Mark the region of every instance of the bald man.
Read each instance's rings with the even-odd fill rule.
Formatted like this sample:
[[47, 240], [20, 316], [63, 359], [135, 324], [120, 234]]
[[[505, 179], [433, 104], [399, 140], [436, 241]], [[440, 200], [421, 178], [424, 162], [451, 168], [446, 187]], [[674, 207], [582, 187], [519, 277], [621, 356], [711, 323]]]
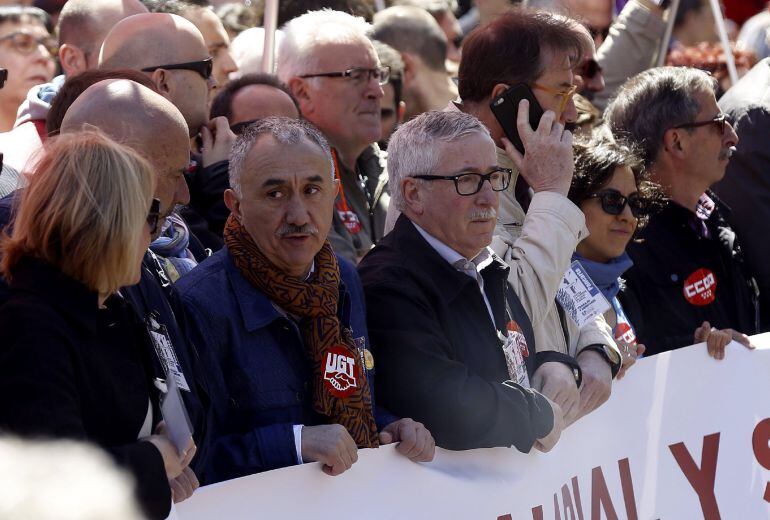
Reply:
[[[75, 100], [66, 113], [61, 126], [61, 133], [77, 132], [85, 126], [96, 127], [113, 139], [138, 151], [148, 159], [158, 176], [154, 197], [161, 201], [161, 217], [166, 218], [177, 204], [186, 204], [189, 200], [189, 192], [183, 175], [189, 160], [188, 130], [182, 114], [167, 100], [140, 84], [127, 80], [103, 80], [88, 88]], [[150, 354], [154, 361], [156, 377], [165, 378], [167, 373], [176, 379], [193, 426], [193, 436], [198, 450], [190, 469], [170, 483], [175, 502], [189, 497], [198, 485], [196, 474], [200, 474], [206, 461], [208, 450], [208, 391], [184, 321], [177, 322], [176, 316], [182, 316], [177, 294], [171, 285], [156, 255], [149, 251], [145, 256], [141, 279], [138, 285], [121, 289], [121, 293], [132, 305], [141, 320], [146, 325], [156, 351]]]
[[173, 103], [183, 115], [187, 123], [190, 137], [200, 134], [203, 147], [201, 155], [193, 157], [197, 167], [187, 177], [191, 193], [191, 206], [183, 215], [206, 247], [217, 251], [222, 245], [222, 231], [229, 212], [223, 201], [223, 193], [229, 187], [227, 161], [235, 136], [230, 130], [228, 121], [222, 117], [208, 121], [208, 105], [210, 92], [215, 84], [209, 52], [200, 32], [193, 23], [177, 15], [162, 13], [147, 13], [129, 17], [116, 24], [106, 37], [102, 46], [99, 63], [104, 69], [128, 68], [142, 71], [149, 75], [162, 96]]

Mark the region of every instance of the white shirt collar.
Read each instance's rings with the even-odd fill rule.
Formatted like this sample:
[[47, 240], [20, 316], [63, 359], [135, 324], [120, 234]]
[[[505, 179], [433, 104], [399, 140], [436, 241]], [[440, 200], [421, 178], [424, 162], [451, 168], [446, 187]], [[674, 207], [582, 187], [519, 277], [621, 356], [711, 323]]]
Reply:
[[[475, 257], [469, 260], [453, 249], [431, 235], [417, 224], [410, 220], [418, 232], [438, 254], [452, 266], [456, 268], [460, 265], [470, 263], [474, 264], [476, 272], [479, 272], [490, 264], [493, 260], [493, 251], [487, 246]], [[466, 269], [459, 268], [460, 271], [472, 276]]]

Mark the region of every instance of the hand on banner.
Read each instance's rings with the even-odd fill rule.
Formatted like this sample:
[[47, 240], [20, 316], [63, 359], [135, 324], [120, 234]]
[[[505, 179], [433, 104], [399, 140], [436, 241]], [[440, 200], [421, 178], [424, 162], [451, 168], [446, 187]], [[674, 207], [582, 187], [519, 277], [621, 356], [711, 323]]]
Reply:
[[175, 503], [181, 502], [191, 497], [200, 484], [193, 470], [189, 466], [183, 469], [181, 474], [174, 479], [168, 481], [171, 488], [173, 501]]
[[393, 422], [386, 426], [379, 434], [379, 438], [380, 444], [384, 445], [396, 442], [400, 442], [396, 448], [398, 452], [416, 462], [427, 462], [432, 461], [435, 453], [435, 442], [431, 434], [424, 425], [409, 418], [404, 418]]
[[533, 130], [528, 119], [529, 115], [529, 102], [523, 99], [518, 106], [517, 125], [520, 138], [525, 149], [524, 157], [519, 153], [509, 140], [503, 137], [502, 142], [507, 154], [525, 179], [535, 192], [552, 191], [566, 196], [570, 188], [574, 169], [572, 141], [572, 133], [564, 129], [564, 125], [555, 120], [555, 113], [549, 110], [543, 115], [536, 130]]
[[564, 420], [567, 426], [576, 420], [580, 409], [580, 394], [574, 375], [569, 367], [563, 363], [557, 362], [545, 362], [537, 368], [532, 378], [532, 387], [560, 406], [564, 416]]
[[302, 460], [306, 462], [321, 462], [325, 473], [334, 476], [338, 475], [349, 469], [358, 460], [357, 445], [343, 425], [335, 424], [330, 425], [306, 426], [302, 427], [301, 442], [301, 448]]
[[202, 126], [200, 130], [202, 143], [202, 162], [205, 167], [224, 160], [228, 160], [232, 146], [235, 142], [236, 136], [230, 129], [228, 120], [223, 115], [210, 120], [206, 126]]
[[694, 343], [706, 342], [709, 355], [716, 360], [720, 360], [724, 359], [726, 346], [733, 340], [752, 350], [756, 347], [752, 345], [748, 336], [732, 329], [723, 329], [721, 330], [711, 327], [709, 321], [704, 321], [701, 326], [696, 329], [694, 335]]
[[172, 480], [179, 476], [189, 464], [195, 454], [197, 449], [192, 438], [190, 438], [186, 449], [183, 453], [179, 453], [169, 437], [166, 428], [165, 422], [160, 422], [156, 428], [154, 435], [142, 439], [149, 442], [156, 447], [162, 456], [166, 473], [168, 479]]
[[621, 352], [622, 364], [620, 369], [616, 377], [616, 381], [623, 378], [626, 372], [645, 351], [646, 349], [645, 345], [641, 344], [631, 345], [622, 342], [618, 342], [618, 346]]
[[533, 447], [542, 452], [548, 452], [553, 448], [559, 439], [562, 431], [565, 427], [563, 413], [560, 406], [546, 397], [546, 399], [552, 408], [553, 416], [553, 426], [550, 432], [546, 436], [539, 439], [534, 443]]
[[607, 360], [603, 358], [601, 354], [592, 350], [586, 350], [577, 355], [577, 361], [581, 368], [582, 374], [582, 383], [580, 391], [581, 401], [581, 409], [579, 415], [581, 417], [589, 413], [600, 406], [610, 397], [612, 381], [612, 372]]

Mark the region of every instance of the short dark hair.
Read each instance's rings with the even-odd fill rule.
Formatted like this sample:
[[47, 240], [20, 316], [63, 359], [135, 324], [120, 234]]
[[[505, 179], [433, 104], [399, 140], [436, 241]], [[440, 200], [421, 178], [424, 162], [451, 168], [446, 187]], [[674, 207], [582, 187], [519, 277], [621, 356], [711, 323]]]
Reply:
[[299, 104], [286, 85], [279, 80], [275, 75], [264, 73], [253, 73], [244, 75], [227, 83], [218, 93], [212, 102], [210, 112], [210, 118], [223, 116], [231, 121], [233, 115], [232, 104], [233, 99], [239, 90], [247, 86], [254, 85], [264, 85], [272, 87], [285, 93], [291, 98], [299, 114], [300, 111]]
[[58, 134], [66, 112], [75, 100], [89, 87], [101, 81], [109, 79], [127, 79], [143, 85], [157, 93], [157, 88], [148, 76], [138, 71], [127, 69], [104, 70], [100, 69], [91, 69], [67, 78], [52, 101], [46, 119], [46, 130], [49, 136]]
[[0, 6], [0, 24], [9, 22], [14, 23], [22, 23], [25, 19], [31, 19], [38, 22], [45, 27], [48, 32], [52, 33], [54, 29], [51, 18], [45, 11], [36, 7], [16, 5]]
[[344, 12], [356, 16], [364, 18], [367, 22], [371, 23], [375, 10], [374, 4], [373, 0], [280, 0], [278, 8], [278, 26], [281, 27], [289, 21], [302, 15], [310, 11], [314, 11], [324, 9], [329, 9]]
[[150, 13], [160, 13], [173, 14], [183, 16], [187, 14], [191, 11], [206, 7], [189, 1], [179, 0], [140, 0], [148, 10]]
[[534, 82], [544, 72], [543, 50], [568, 53], [577, 64], [583, 55], [582, 39], [566, 18], [558, 17], [546, 12], [516, 8], [484, 26], [477, 28], [463, 42], [463, 54], [459, 69], [459, 94], [462, 101], [480, 102], [488, 98], [497, 83], [516, 84]]
[[[665, 197], [661, 186], [651, 181], [648, 171], [644, 168], [643, 161], [637, 148], [627, 142], [619, 141], [612, 141], [600, 138], [577, 141], [574, 146], [575, 169], [568, 197], [577, 206], [590, 195], [600, 191], [611, 179], [617, 167], [629, 167], [633, 173], [638, 192], [643, 197], [649, 200], [653, 210], [659, 209], [665, 202]], [[637, 229], [642, 230], [649, 220], [648, 216], [639, 219]]]
[[226, 30], [231, 31], [236, 34], [252, 27], [263, 26], [264, 4], [262, 1], [249, 6], [237, 3], [230, 3], [224, 4], [217, 9], [216, 12]]

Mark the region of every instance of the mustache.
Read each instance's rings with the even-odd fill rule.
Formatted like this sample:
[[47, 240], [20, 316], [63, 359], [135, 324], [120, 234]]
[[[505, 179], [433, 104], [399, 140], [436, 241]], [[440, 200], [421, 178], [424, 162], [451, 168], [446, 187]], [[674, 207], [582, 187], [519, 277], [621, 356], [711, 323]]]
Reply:
[[275, 234], [278, 238], [282, 238], [287, 235], [297, 234], [304, 235], [315, 235], [319, 233], [318, 228], [313, 225], [309, 223], [304, 225], [299, 226], [291, 224], [285, 224], [277, 230]]
[[476, 209], [468, 215], [468, 220], [478, 220], [497, 219], [497, 211], [493, 208], [487, 208], [485, 209]]

